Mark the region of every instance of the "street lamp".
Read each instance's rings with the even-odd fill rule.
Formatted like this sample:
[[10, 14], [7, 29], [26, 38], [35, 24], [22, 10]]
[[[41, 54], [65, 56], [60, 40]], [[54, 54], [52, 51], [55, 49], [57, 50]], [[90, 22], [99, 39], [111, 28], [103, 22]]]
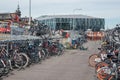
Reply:
[[[75, 20], [73, 16], [73, 31], [75, 28]], [[77, 9], [73, 9], [73, 13], [74, 15], [75, 11], [78, 11], [83, 9], [79, 9], [75, 8]]]
[[79, 9], [75, 8], [77, 9], [73, 9], [73, 15], [75, 11], [83, 10], [81, 8]]
[[31, 0], [29, 0], [29, 26], [31, 26]]

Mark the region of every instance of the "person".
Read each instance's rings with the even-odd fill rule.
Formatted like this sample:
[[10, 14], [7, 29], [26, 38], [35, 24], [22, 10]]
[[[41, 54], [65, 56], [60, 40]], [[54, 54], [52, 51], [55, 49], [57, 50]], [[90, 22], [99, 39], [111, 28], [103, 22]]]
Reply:
[[65, 36], [66, 38], [70, 37], [70, 34], [67, 32]]
[[104, 47], [110, 44], [108, 40], [106, 40], [102, 42], [101, 47]]
[[77, 42], [75, 38], [73, 38], [72, 41], [72, 47], [75, 49], [77, 46]]

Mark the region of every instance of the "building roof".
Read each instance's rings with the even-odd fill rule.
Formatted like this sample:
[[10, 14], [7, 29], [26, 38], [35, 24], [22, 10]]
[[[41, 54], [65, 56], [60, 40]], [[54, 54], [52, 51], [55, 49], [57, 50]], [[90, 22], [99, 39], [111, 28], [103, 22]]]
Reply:
[[0, 13], [0, 20], [5, 19], [10, 19], [11, 17], [10, 13]]
[[2, 20], [11, 19], [16, 17], [16, 13], [0, 13], [0, 20]]
[[37, 18], [39, 20], [51, 19], [56, 18], [96, 18], [98, 17], [94, 17], [85, 15], [78, 14], [80, 15], [44, 15]]

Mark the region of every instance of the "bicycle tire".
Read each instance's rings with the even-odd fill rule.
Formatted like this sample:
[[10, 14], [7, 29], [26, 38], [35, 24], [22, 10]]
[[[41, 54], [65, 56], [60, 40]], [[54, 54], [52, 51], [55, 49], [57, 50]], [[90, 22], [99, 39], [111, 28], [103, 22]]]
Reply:
[[20, 65], [16, 63], [15, 64], [16, 67], [19, 68], [23, 68], [27, 67], [27, 66], [29, 63], [29, 57], [24, 53], [19, 53], [18, 52], [19, 56], [24, 56], [24, 57], [26, 60], [25, 64]]
[[[104, 74], [104, 70], [102, 69], [105, 69], [105, 67], [103, 68], [100, 68], [99, 71], [98, 70], [96, 75], [99, 80], [113, 80], [113, 75], [105, 73]], [[110, 69], [109, 67], [108, 69]], [[108, 68], [106, 68], [106, 69], [107, 69]]]
[[[120, 28], [118, 28], [116, 27], [112, 32], [112, 38], [114, 42], [120, 42], [120, 35], [119, 37], [120, 34], [120, 30], [119, 32]], [[116, 32], [117, 32], [117, 33], [116, 34]], [[117, 39], [116, 40], [116, 38], [117, 38]]]
[[89, 66], [94, 67], [96, 67], [94, 66], [98, 63], [95, 62], [95, 58], [98, 58], [98, 54], [93, 54], [89, 56], [89, 62], [88, 60]]
[[42, 48], [41, 53], [41, 59], [44, 60], [45, 60], [45, 56], [46, 54], [44, 50]]
[[108, 67], [110, 65], [104, 62], [100, 62], [95, 65], [95, 70], [97, 73], [97, 70], [103, 67], [107, 66]]

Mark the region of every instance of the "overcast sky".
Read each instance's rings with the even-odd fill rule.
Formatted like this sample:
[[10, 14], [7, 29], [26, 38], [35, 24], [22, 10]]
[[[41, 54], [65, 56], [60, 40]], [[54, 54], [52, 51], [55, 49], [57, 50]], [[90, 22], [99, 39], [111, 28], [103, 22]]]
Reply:
[[[66, 14], [80, 14], [96, 17], [105, 18], [106, 23], [105, 27], [108, 28], [116, 27], [114, 26], [119, 23], [120, 25], [120, 0], [31, 0], [32, 4], [31, 2], [32, 8], [32, 12], [31, 14], [33, 17], [34, 18], [38, 17], [42, 15], [49, 15]], [[20, 5], [20, 9], [22, 13], [22, 16], [29, 16], [29, 0], [1, 0], [0, 5], [0, 13], [7, 12], [14, 12], [16, 9], [19, 2]], [[74, 12], [74, 9], [82, 9], [80, 10], [75, 10]]]

